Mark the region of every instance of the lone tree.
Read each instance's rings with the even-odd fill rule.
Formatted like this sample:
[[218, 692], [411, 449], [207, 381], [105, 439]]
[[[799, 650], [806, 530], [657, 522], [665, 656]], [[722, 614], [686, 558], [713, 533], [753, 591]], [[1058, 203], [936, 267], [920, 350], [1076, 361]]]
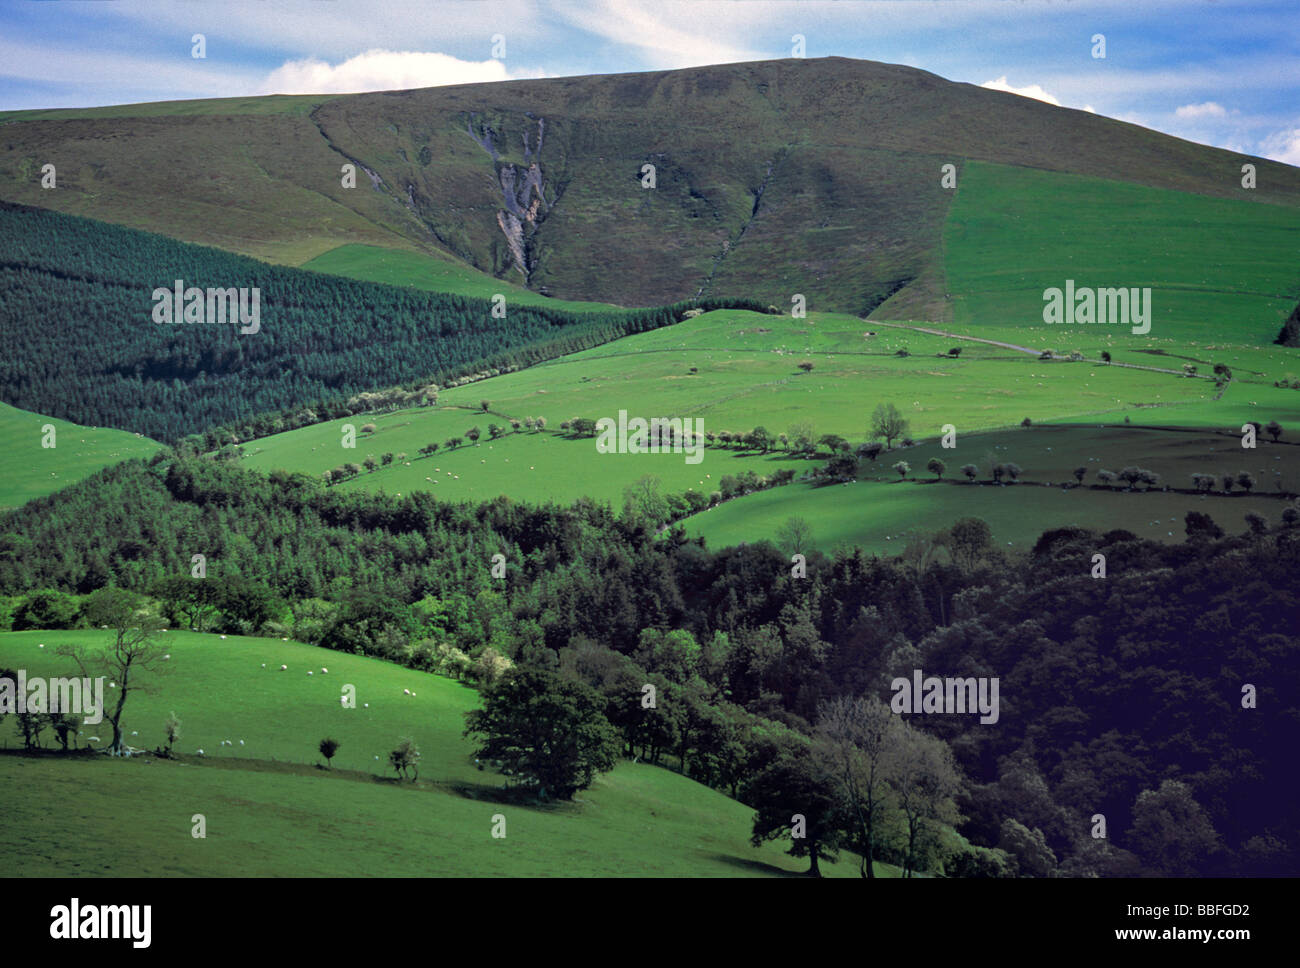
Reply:
[[1112, 359], [1111, 355], [1109, 351], [1102, 351], [1100, 355], [1102, 361], [1107, 364], [1111, 363]]
[[892, 468], [899, 473], [901, 479], [906, 479], [907, 474], [911, 472], [910, 464], [905, 461], [899, 461], [892, 465]]
[[1243, 470], [1239, 472], [1236, 478], [1236, 484], [1248, 493], [1252, 490], [1255, 483], [1255, 480], [1249, 472]]
[[946, 469], [946, 463], [937, 457], [931, 457], [928, 461], [926, 466], [927, 470], [935, 475], [936, 480], [941, 479], [943, 474]]
[[150, 678], [160, 672], [165, 659], [164, 648], [154, 639], [163, 626], [156, 615], [152, 614], [140, 596], [120, 588], [106, 587], [92, 593], [87, 602], [85, 613], [92, 626], [108, 626], [114, 639], [106, 649], [92, 651], [83, 645], [63, 645], [56, 650], [58, 654], [71, 658], [77, 665], [83, 677], [93, 679], [104, 677], [117, 684], [118, 696], [114, 708], [103, 713], [113, 727], [113, 740], [108, 749], [111, 755], [118, 756], [124, 752], [122, 718], [126, 703], [132, 692], [150, 692]]
[[962, 466], [961, 471], [970, 481], [974, 482], [978, 475], [978, 467], [974, 464], [969, 463]]
[[1086, 477], [1088, 469], [1085, 465], [1074, 468], [1073, 475], [1076, 478], [1076, 482], [1081, 485]]
[[1224, 537], [1224, 530], [1218, 526], [1208, 514], [1189, 510], [1185, 516], [1185, 532], [1189, 540], [1202, 539], [1217, 539]]
[[1282, 434], [1283, 430], [1282, 426], [1275, 420], [1271, 420], [1264, 428], [1267, 433], [1269, 433], [1275, 443], [1276, 443]]
[[481, 411], [485, 413], [489, 411], [490, 405], [490, 401], [486, 399], [480, 400], [480, 407]]
[[814, 363], [811, 361], [803, 361], [797, 364], [798, 368], [807, 373], [812, 371], [814, 367]]
[[856, 447], [855, 452], [859, 459], [864, 458], [874, 463], [883, 451], [883, 445], [877, 441], [872, 441], [860, 444]]
[[340, 745], [338, 741], [328, 737], [321, 740], [319, 744], [319, 752], [325, 759], [327, 763], [327, 768], [332, 765], [331, 762]]
[[750, 842], [757, 848], [765, 842], [788, 836], [792, 842], [787, 854], [793, 857], [807, 857], [810, 863], [809, 876], [820, 877], [819, 861], [836, 862], [845, 824], [845, 807], [834, 765], [823, 748], [815, 746], [811, 749], [785, 750], [746, 785], [744, 800], [756, 808]]
[[472, 442], [477, 442], [481, 435], [481, 431], [478, 426], [474, 426], [466, 431], [465, 436]]
[[887, 447], [892, 449], [893, 441], [903, 436], [908, 431], [908, 423], [903, 417], [895, 405], [891, 403], [882, 403], [877, 405], [872, 417], [872, 438], [884, 437]]
[[863, 877], [874, 878], [874, 853], [887, 817], [891, 797], [887, 780], [891, 764], [889, 757], [901, 734], [902, 722], [880, 699], [840, 697], [819, 706], [817, 734], [825, 746], [848, 809], [849, 823], [854, 832], [851, 845], [861, 856], [860, 872]]
[[418, 763], [421, 755], [414, 740], [408, 737], [404, 737], [399, 742], [398, 746], [389, 753], [389, 761], [400, 779], [410, 778], [418, 780]]
[[588, 684], [564, 678], [557, 672], [533, 666], [517, 666], [503, 674], [494, 686], [485, 691], [483, 708], [468, 712], [465, 736], [476, 735], [485, 740], [475, 755], [482, 759], [501, 760], [504, 766], [537, 786], [540, 798], [572, 799], [575, 792], [589, 787], [598, 774], [612, 770], [622, 747], [618, 733], [605, 716], [605, 698]]
[[173, 746], [181, 737], [181, 722], [173, 710], [166, 719], [164, 724], [167, 743], [164, 755], [170, 756]]
[[805, 554], [812, 548], [813, 543], [811, 527], [805, 519], [795, 516], [787, 519], [777, 532], [777, 544], [786, 555]]

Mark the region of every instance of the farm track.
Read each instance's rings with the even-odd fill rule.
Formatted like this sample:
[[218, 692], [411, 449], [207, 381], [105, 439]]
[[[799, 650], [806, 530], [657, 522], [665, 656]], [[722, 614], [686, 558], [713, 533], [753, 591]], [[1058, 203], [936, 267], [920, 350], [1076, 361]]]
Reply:
[[[959, 334], [928, 328], [903, 324], [872, 321], [874, 325], [903, 329], [960, 340], [975, 342], [1001, 347], [1038, 357], [1043, 351], [1007, 342]], [[1113, 362], [1107, 363], [1101, 360], [1086, 360], [1086, 362], [1102, 365], [1151, 371], [1171, 374], [1185, 378], [1185, 374], [1181, 369], [1177, 370], [1137, 364]], [[1197, 374], [1197, 378], [1212, 379], [1212, 377]]]

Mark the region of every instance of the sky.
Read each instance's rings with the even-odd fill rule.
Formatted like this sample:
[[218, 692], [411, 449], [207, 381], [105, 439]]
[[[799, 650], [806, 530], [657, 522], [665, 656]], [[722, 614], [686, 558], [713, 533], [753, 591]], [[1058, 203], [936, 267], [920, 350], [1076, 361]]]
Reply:
[[[1115, 117], [1201, 143], [1300, 165], [1300, 0], [680, 0], [62, 0], [0, 0], [0, 109], [78, 107], [146, 101], [279, 93], [341, 93], [513, 79], [664, 69], [790, 57], [800, 36], [806, 57], [835, 55], [909, 65], [940, 75]], [[203, 57], [195, 57], [195, 34], [203, 35]], [[1097, 57], [1097, 35], [1104, 37], [1105, 57]]]

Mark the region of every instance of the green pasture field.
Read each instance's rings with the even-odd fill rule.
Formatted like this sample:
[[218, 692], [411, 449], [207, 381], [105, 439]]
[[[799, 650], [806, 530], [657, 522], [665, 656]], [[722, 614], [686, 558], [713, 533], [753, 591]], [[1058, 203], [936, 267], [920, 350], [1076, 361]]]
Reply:
[[[33, 876], [780, 876], [805, 871], [806, 863], [787, 857], [779, 845], [749, 846], [751, 809], [665, 768], [623, 762], [570, 803], [527, 807], [498, 799], [506, 777], [474, 767], [472, 742], [462, 736], [465, 712], [476, 705], [478, 693], [453, 681], [380, 661], [283, 641], [171, 631], [162, 634], [172, 657], [153, 694], [132, 694], [123, 719], [130, 745], [146, 750], [163, 742], [163, 720], [171, 710], [183, 721], [178, 759], [0, 755], [0, 781], [7, 791], [0, 843], [11, 869]], [[67, 660], [51, 654], [61, 642], [106, 643], [108, 634], [94, 630], [0, 633], [0, 665], [26, 669], [30, 676], [70, 674]], [[386, 755], [403, 735], [415, 738], [422, 753], [419, 782], [395, 783]], [[318, 769], [317, 743], [327, 735], [341, 742], [331, 770]], [[840, 864], [822, 866], [829, 876], [857, 876], [857, 859], [845, 854]], [[344, 709], [338, 701], [344, 682], [356, 686], [357, 709]], [[192, 838], [192, 816], [206, 817], [207, 839]], [[495, 814], [506, 816], [506, 838], [491, 837]], [[105, 724], [81, 730], [101, 737], [101, 748], [112, 734]], [[3, 739], [12, 750], [18, 739], [8, 722]], [[878, 865], [881, 876], [897, 876], [896, 869]]]
[[[115, 429], [87, 427], [23, 410], [0, 402], [0, 436], [7, 444], [0, 452], [0, 510], [17, 507], [33, 499], [47, 495], [82, 480], [102, 468], [126, 459], [150, 457], [160, 446], [156, 441], [129, 432]], [[45, 435], [43, 429], [48, 423], [55, 427], [55, 447], [46, 449], [42, 444]]]
[[[1300, 297], [1300, 214], [1292, 207], [1257, 203], [1244, 188], [1238, 201], [1091, 177], [969, 161], [965, 167], [943, 231], [944, 264], [955, 324], [1007, 327], [1050, 341], [1095, 338], [1081, 334], [1108, 329], [1118, 342], [1144, 339], [1122, 326], [1045, 324], [1043, 291], [1073, 278], [1077, 287], [1151, 287], [1152, 309], [1150, 336], [1180, 340], [1223, 341], [1257, 345], [1270, 344]], [[1224, 179], [1239, 179], [1241, 173], [1225, 170]]]

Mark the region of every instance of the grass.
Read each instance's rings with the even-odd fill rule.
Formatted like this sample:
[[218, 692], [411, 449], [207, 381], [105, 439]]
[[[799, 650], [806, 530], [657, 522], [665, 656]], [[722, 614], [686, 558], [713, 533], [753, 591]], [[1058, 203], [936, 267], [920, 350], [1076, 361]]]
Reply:
[[[448, 499], [489, 499], [503, 493], [519, 500], [569, 502], [583, 495], [620, 502], [623, 488], [647, 473], [661, 477], [666, 491], [713, 490], [722, 475], [752, 469], [763, 475], [783, 466], [806, 469], [809, 463], [708, 448], [700, 465], [686, 465], [682, 455], [599, 455], [592, 440], [571, 441], [552, 434], [511, 434], [495, 442], [486, 439], [489, 422], [508, 427], [509, 417], [546, 416], [551, 432], [569, 417], [672, 416], [698, 418], [706, 431], [747, 431], [760, 424], [776, 435], [808, 420], [818, 434], [838, 433], [855, 442], [866, 438], [871, 413], [881, 401], [897, 402], [918, 438], [939, 434], [944, 424], [954, 423], [963, 433], [1016, 425], [1028, 414], [1035, 420], [1077, 420], [1081, 410], [1118, 423], [1124, 413], [1147, 416], [1132, 404], [1148, 400], [1174, 406], [1204, 405], [1207, 422], [1213, 413], [1213, 383], [1151, 371], [1075, 364], [1042, 364], [1033, 357], [982, 344], [965, 344], [959, 359], [940, 358], [955, 342], [949, 337], [873, 326], [851, 316], [813, 313], [803, 320], [728, 310], [710, 313], [654, 332], [639, 334], [534, 367], [441, 392], [435, 408], [340, 420], [283, 433], [248, 443], [246, 465], [268, 471], [279, 468], [318, 474], [341, 463], [405, 451], [411, 466], [389, 466], [340, 486], [402, 492], [427, 488]], [[420, 446], [458, 436], [475, 424], [485, 433], [479, 445], [416, 460]], [[341, 448], [343, 424], [376, 424], [376, 434], [358, 438], [355, 451]], [[814, 370], [804, 374], [796, 364], [810, 360]], [[479, 412], [480, 400], [490, 400], [490, 414]]]
[[507, 312], [510, 304], [543, 306], [572, 311], [606, 311], [617, 308], [608, 303], [567, 301], [544, 296], [515, 284], [507, 279], [498, 279], [448, 257], [369, 245], [349, 244], [331, 250], [304, 263], [301, 268], [367, 281], [485, 299], [501, 294], [507, 298]]
[[955, 325], [997, 325], [1049, 340], [1093, 339], [1092, 330], [1108, 330], [1119, 345], [1142, 339], [1123, 326], [1049, 326], [1043, 322], [1044, 290], [1074, 278], [1077, 286], [1152, 288], [1151, 336], [1186, 341], [1227, 341], [1257, 345], [1270, 344], [1300, 297], [1300, 222], [1293, 208], [1167, 190], [1111, 180], [974, 162], [966, 164], [943, 233], [946, 271]]
[[[934, 533], [969, 515], [986, 519], [999, 546], [1030, 547], [1045, 529], [1069, 526], [1129, 530], [1141, 537], [1170, 542], [1185, 540], [1184, 517], [1190, 510], [1208, 514], [1228, 532], [1245, 531], [1244, 514], [1255, 510], [1277, 527], [1286, 503], [1271, 494], [1300, 491], [1300, 447], [1262, 442], [1255, 450], [1243, 450], [1237, 437], [1193, 432], [1176, 433], [1117, 427], [1074, 427], [1060, 426], [957, 436], [957, 448], [944, 450], [936, 440], [885, 454], [854, 483], [816, 487], [800, 483], [739, 498], [686, 519], [687, 534], [704, 537], [711, 548], [775, 538], [789, 517], [802, 517], [810, 526], [814, 545], [827, 553], [839, 545], [855, 545], [879, 554], [897, 554], [910, 533]], [[1094, 487], [1098, 469], [1117, 471], [1130, 463], [1158, 472], [1170, 487], [1191, 488], [1190, 474], [1251, 472], [1257, 481], [1255, 493], [1224, 495], [1220, 489], [1206, 497], [1159, 491], [1144, 493]], [[990, 484], [989, 467], [994, 462], [1015, 462], [1024, 469], [1023, 484], [1000, 486]], [[1072, 470], [1079, 465], [1090, 468], [1082, 488], [1041, 487], [1032, 484], [1074, 482]], [[945, 482], [937, 482], [924, 466], [932, 456], [946, 461]], [[979, 486], [967, 484], [959, 469], [966, 462], [979, 466]], [[900, 458], [912, 467], [907, 481], [901, 481], [891, 467]]]
[[[8, 790], [40, 793], [7, 797], [0, 846], [11, 868], [30, 876], [704, 876], [789, 875], [807, 868], [773, 843], [755, 850], [748, 842], [752, 810], [671, 770], [624, 761], [572, 803], [533, 807], [496, 801], [504, 777], [474, 768], [471, 742], [461, 736], [464, 712], [477, 703], [477, 693], [455, 682], [383, 662], [284, 641], [172, 631], [164, 634], [172, 659], [154, 694], [131, 696], [124, 721], [131, 745], [148, 748], [163, 742], [163, 719], [173, 709], [183, 722], [179, 760], [0, 755], [0, 781]], [[45, 631], [0, 634], [0, 665], [26, 669], [31, 676], [65, 674], [65, 661], [50, 653], [61, 642], [106, 642], [100, 631]], [[385, 756], [403, 734], [416, 738], [422, 753], [419, 783], [394, 783]], [[331, 771], [316, 769], [316, 744], [327, 733], [342, 743]], [[847, 855], [839, 865], [823, 865], [829, 876], [857, 876], [856, 859]], [[356, 685], [358, 707], [348, 711], [337, 702], [343, 682]], [[209, 837], [198, 841], [189, 834], [194, 813], [205, 815]], [[494, 814], [506, 816], [507, 838], [490, 837]], [[103, 725], [84, 730], [108, 739]], [[898, 872], [881, 864], [883, 877]]]
[[[161, 446], [153, 440], [122, 430], [88, 427], [22, 410], [0, 402], [0, 435], [10, 443], [0, 453], [0, 509], [13, 508], [78, 482], [104, 467], [124, 460], [150, 457]], [[46, 448], [42, 444], [46, 424], [55, 427], [55, 448]]]

